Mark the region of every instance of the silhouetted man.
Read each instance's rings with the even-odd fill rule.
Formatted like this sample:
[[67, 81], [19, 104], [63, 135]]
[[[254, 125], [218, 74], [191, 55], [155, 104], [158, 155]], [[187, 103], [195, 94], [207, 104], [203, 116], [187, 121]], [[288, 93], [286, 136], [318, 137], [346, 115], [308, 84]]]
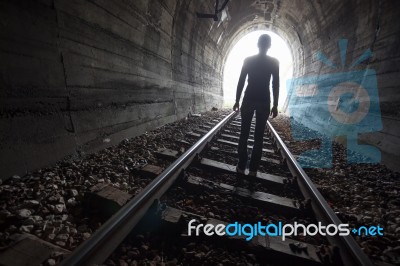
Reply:
[[233, 108], [237, 112], [239, 108], [239, 102], [246, 78], [248, 75], [248, 83], [242, 103], [241, 109], [241, 131], [238, 149], [239, 160], [236, 169], [238, 173], [243, 174], [246, 168], [248, 158], [247, 149], [247, 145], [251, 123], [255, 111], [256, 114], [256, 123], [254, 135], [254, 144], [251, 156], [249, 168], [249, 175], [255, 176], [262, 156], [263, 141], [263, 137], [266, 124], [270, 111], [270, 93], [269, 86], [272, 75], [273, 102], [273, 106], [271, 110], [271, 115], [274, 119], [277, 115], [277, 109], [279, 94], [279, 61], [267, 55], [266, 54], [271, 45], [271, 39], [269, 35], [264, 34], [259, 37], [258, 42], [259, 54], [246, 58], [243, 65], [238, 83], [236, 97], [236, 102]]

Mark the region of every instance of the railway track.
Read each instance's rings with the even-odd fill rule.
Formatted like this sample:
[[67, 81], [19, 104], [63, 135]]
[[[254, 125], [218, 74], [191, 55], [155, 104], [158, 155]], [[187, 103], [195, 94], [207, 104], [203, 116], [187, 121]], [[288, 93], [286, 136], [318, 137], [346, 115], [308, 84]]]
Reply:
[[[188, 146], [186, 151], [178, 157], [179, 152], [167, 149], [159, 150], [157, 155], [171, 160], [171, 164], [137, 195], [127, 203], [95, 232], [92, 237], [78, 247], [60, 263], [64, 265], [92, 265], [105, 263], [110, 256], [117, 256], [115, 250], [133, 232], [140, 235], [141, 230], [155, 228], [156, 234], [163, 234], [163, 241], [169, 242], [170, 237], [184, 245], [198, 241], [209, 241], [214, 245], [233, 250], [243, 250], [254, 255], [254, 263], [263, 264], [267, 261], [272, 265], [301, 263], [305, 265], [373, 265], [351, 236], [327, 235], [325, 237], [300, 235], [286, 238], [284, 242], [280, 237], [255, 235], [249, 240], [246, 235], [230, 237], [226, 236], [205, 236], [203, 232], [197, 236], [189, 235], [188, 228], [189, 222], [195, 228], [201, 223], [210, 227], [235, 222], [253, 224], [258, 221], [266, 223], [278, 222], [291, 223], [298, 221], [309, 224], [320, 222], [324, 225], [333, 224], [338, 226], [341, 222], [318, 191], [269, 122], [265, 133], [262, 163], [256, 177], [237, 175], [235, 171], [236, 152], [240, 129], [240, 118], [236, 117], [237, 113], [233, 112], [223, 118], [204, 125], [200, 125], [185, 135], [192, 141], [182, 140], [180, 144]], [[203, 208], [205, 204], [214, 206], [214, 212], [210, 212]], [[249, 142], [249, 150], [252, 144], [251, 138]]]

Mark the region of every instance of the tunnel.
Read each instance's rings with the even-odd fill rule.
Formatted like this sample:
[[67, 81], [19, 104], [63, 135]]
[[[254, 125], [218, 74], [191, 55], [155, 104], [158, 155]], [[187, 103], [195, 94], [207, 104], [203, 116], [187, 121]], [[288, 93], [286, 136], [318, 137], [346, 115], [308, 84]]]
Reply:
[[[368, 0], [337, 1], [231, 0], [217, 15], [216, 19], [197, 17], [197, 12], [214, 13], [215, 1], [168, 0], [112, 1], [95, 0], [85, 1], [40, 0], [30, 1], [1, 1], [1, 75], [0, 80], [1, 92], [1, 178], [5, 179], [16, 174], [20, 175], [53, 163], [68, 156], [79, 156], [96, 151], [195, 113], [223, 107], [223, 69], [229, 52], [241, 37], [254, 30], [267, 30], [276, 33], [286, 41], [292, 53], [294, 77], [321, 76], [333, 70], [315, 56], [322, 53], [337, 66], [335, 72], [343, 72], [368, 49], [374, 54], [359, 64], [356, 69], [374, 69], [376, 76], [382, 125], [379, 130], [359, 134], [359, 141], [375, 146], [381, 151], [383, 165], [398, 171], [400, 140], [399, 103], [399, 38], [400, 24], [396, 22], [400, 14], [398, 1]], [[346, 59], [342, 67], [338, 43], [341, 39], [347, 41]], [[311, 120], [318, 124], [323, 118], [316, 113]], [[288, 112], [287, 104], [281, 108]]]

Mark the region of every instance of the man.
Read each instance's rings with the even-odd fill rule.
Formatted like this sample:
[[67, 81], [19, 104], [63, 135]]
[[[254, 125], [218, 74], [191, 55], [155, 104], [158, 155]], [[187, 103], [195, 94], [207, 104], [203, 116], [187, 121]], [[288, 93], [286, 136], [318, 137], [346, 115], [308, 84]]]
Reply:
[[255, 111], [256, 114], [256, 123], [254, 135], [254, 144], [251, 156], [249, 168], [249, 175], [255, 176], [261, 160], [263, 144], [263, 139], [266, 122], [270, 113], [270, 93], [269, 86], [272, 75], [273, 102], [273, 106], [271, 110], [271, 115], [274, 119], [278, 113], [277, 109], [279, 94], [279, 63], [276, 59], [266, 55], [267, 52], [271, 45], [271, 39], [269, 35], [264, 34], [259, 37], [258, 42], [259, 54], [246, 58], [243, 65], [238, 83], [236, 97], [236, 102], [233, 108], [235, 111], [239, 111], [239, 102], [247, 75], [248, 77], [248, 83], [242, 103], [241, 109], [241, 131], [238, 149], [238, 156], [239, 158], [236, 170], [240, 174], [244, 174], [246, 167], [248, 158], [247, 151], [247, 145], [251, 123]]

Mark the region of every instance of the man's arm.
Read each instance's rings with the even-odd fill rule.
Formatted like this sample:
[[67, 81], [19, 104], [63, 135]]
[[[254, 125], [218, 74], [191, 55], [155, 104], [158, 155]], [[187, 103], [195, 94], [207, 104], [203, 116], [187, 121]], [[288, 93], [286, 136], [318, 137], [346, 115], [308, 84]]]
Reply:
[[278, 113], [277, 109], [279, 97], [279, 88], [280, 84], [279, 79], [279, 62], [280, 61], [276, 60], [275, 65], [272, 72], [272, 82], [273, 100], [273, 107], [271, 111], [271, 115], [274, 119], [276, 117]]
[[276, 107], [278, 106], [279, 94], [279, 88], [280, 84], [279, 77], [279, 62], [280, 61], [276, 60], [276, 65], [273, 70], [272, 75], [273, 80], [272, 81], [273, 99], [273, 106]]
[[236, 98], [236, 103], [239, 103], [243, 89], [247, 74], [247, 60], [244, 60], [244, 61], [241, 72], [238, 83], [237, 87]]

